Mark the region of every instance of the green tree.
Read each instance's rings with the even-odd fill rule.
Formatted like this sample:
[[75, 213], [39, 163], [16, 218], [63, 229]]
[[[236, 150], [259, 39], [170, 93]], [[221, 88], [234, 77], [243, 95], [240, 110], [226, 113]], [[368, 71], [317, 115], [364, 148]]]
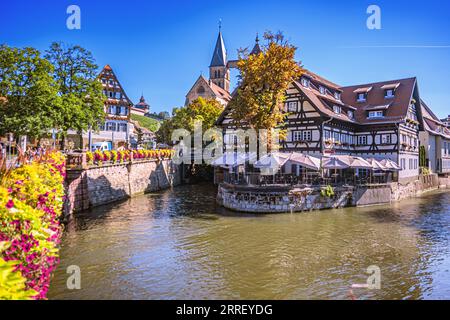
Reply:
[[63, 112], [58, 122], [57, 128], [59, 129], [62, 137], [62, 148], [68, 129], [76, 130], [81, 135], [82, 131], [89, 129], [98, 129], [99, 122], [104, 120], [104, 102], [106, 99], [102, 92], [102, 86], [98, 79], [98, 68], [91, 52], [78, 45], [65, 47], [62, 43], [54, 42], [46, 52], [45, 57], [53, 64], [54, 68], [53, 76], [58, 85], [59, 95], [61, 95]]
[[52, 77], [53, 68], [50, 62], [40, 56], [39, 51], [33, 48], [14, 48], [3, 45], [0, 48], [0, 98], [0, 135], [4, 135], [7, 133], [12, 133], [16, 136], [23, 135], [33, 138], [38, 138], [47, 133], [57, 124], [61, 116], [61, 100], [57, 93], [57, 84]]
[[262, 53], [249, 55], [246, 50], [240, 50], [237, 66], [240, 72], [239, 77], [239, 86], [236, 94], [232, 99], [229, 104], [230, 109], [233, 110], [231, 114], [234, 120], [246, 124], [251, 128], [256, 130], [263, 129], [269, 130], [277, 127], [284, 122], [285, 115], [284, 108], [285, 94], [288, 87], [292, 81], [297, 80], [302, 75], [303, 70], [300, 64], [295, 61], [295, 56], [296, 48], [288, 43], [281, 32], [274, 34], [270, 32], [265, 32], [264, 37], [267, 41], [267, 45], [262, 47]]
[[206, 99], [199, 97], [187, 106], [173, 109], [173, 116], [163, 122], [157, 133], [157, 137], [158, 141], [168, 144], [172, 144], [171, 137], [173, 130], [178, 129], [185, 129], [192, 133], [194, 130], [194, 122], [198, 120], [202, 122], [202, 130], [203, 132], [213, 127], [215, 122], [223, 110], [223, 106], [217, 101], [213, 99]]

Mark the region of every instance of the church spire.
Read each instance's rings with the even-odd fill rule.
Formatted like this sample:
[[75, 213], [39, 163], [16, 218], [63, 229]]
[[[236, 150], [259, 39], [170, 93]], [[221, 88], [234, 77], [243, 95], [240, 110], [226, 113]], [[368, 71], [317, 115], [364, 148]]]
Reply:
[[251, 55], [258, 54], [262, 52], [262, 51], [259, 44], [259, 37], [258, 32], [256, 35], [255, 44], [250, 54]]
[[225, 66], [226, 66], [227, 60], [226, 55], [226, 51], [221, 31], [221, 22], [219, 22], [219, 32], [215, 47], [210, 65], [210, 67]]

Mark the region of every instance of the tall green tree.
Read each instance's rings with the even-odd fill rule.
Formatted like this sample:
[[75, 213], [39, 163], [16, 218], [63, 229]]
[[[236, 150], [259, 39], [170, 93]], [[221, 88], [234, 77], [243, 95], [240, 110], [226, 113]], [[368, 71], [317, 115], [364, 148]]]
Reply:
[[81, 136], [81, 132], [90, 128], [97, 129], [99, 122], [104, 120], [104, 102], [106, 99], [102, 92], [102, 84], [97, 80], [98, 72], [98, 67], [91, 52], [82, 47], [77, 45], [71, 46], [66, 46], [61, 43], [54, 42], [46, 52], [45, 57], [51, 62], [54, 67], [53, 77], [58, 85], [63, 112], [59, 120], [57, 128], [61, 131], [63, 145], [68, 129], [76, 130]]
[[172, 144], [171, 138], [172, 132], [176, 129], [185, 129], [193, 133], [194, 129], [194, 123], [197, 119], [202, 122], [202, 130], [203, 132], [213, 127], [215, 122], [223, 110], [223, 106], [217, 101], [213, 99], [206, 99], [199, 97], [188, 105], [180, 108], [175, 108], [173, 111], [173, 116], [163, 122], [157, 133], [157, 137], [158, 141], [168, 144]]
[[255, 54], [248, 54], [246, 50], [239, 51], [239, 59], [237, 66], [240, 72], [238, 76], [239, 82], [237, 93], [228, 104], [232, 111], [231, 115], [235, 121], [246, 123], [249, 127], [256, 130], [263, 129], [269, 130], [281, 125], [285, 118], [284, 107], [285, 95], [289, 85], [293, 81], [299, 79], [303, 72], [301, 65], [295, 61], [295, 57], [296, 47], [288, 43], [281, 32], [276, 33], [266, 32], [263, 36], [268, 43], [262, 47], [262, 52]]
[[41, 56], [39, 51], [33, 48], [13, 48], [3, 44], [0, 48], [0, 98], [0, 135], [4, 135], [7, 133], [13, 133], [16, 137], [20, 135], [25, 135], [32, 138], [38, 138], [47, 133], [60, 121], [61, 111], [61, 100], [58, 94], [58, 86], [52, 77], [53, 69], [52, 64]]

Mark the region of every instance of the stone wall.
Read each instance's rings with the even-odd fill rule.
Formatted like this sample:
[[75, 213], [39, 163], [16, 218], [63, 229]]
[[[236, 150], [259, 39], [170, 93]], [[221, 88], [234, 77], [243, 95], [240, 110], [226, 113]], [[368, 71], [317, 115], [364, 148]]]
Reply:
[[135, 195], [161, 190], [181, 184], [181, 180], [179, 166], [174, 164], [169, 160], [155, 161], [157, 160], [146, 160], [123, 164], [105, 164], [101, 166], [93, 166], [83, 169], [67, 170], [66, 186], [68, 199], [66, 206], [66, 214], [70, 214], [74, 212], [85, 210], [89, 208], [128, 198]]
[[450, 187], [450, 179], [439, 178], [436, 174], [435, 175], [420, 176], [418, 180], [405, 184], [397, 183], [393, 183], [381, 185], [357, 186], [344, 186], [334, 188], [334, 195], [330, 197], [321, 196], [321, 188], [305, 188], [301, 189], [288, 186], [284, 187], [278, 187], [274, 186], [268, 187], [237, 186], [224, 183], [219, 184], [217, 198], [218, 204], [235, 211], [259, 213], [271, 213], [292, 212], [338, 208], [350, 206], [364, 206], [386, 204], [396, 201], [419, 196], [425, 192], [437, 189], [440, 186]]
[[405, 184], [399, 183], [390, 183], [391, 193], [391, 201], [398, 201], [414, 197], [420, 196], [422, 193], [438, 189], [440, 185], [439, 181], [440, 179], [437, 174], [432, 174], [425, 176], [419, 176], [419, 180], [416, 180]]
[[304, 192], [293, 190], [287, 187], [282, 187], [278, 188], [274, 187], [267, 188], [263, 187], [259, 188], [236, 186], [225, 184], [220, 184], [218, 188], [217, 203], [229, 209], [236, 211], [258, 213], [271, 213], [294, 212], [344, 207], [352, 205], [353, 199], [352, 195], [354, 190], [354, 187], [343, 187], [334, 189], [334, 196], [330, 197], [322, 197], [320, 188], [314, 188]]

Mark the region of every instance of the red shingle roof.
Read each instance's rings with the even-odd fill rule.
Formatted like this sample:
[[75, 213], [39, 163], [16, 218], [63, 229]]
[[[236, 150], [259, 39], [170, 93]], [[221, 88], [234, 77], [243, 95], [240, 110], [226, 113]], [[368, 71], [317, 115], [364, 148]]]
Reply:
[[[416, 82], [416, 78], [406, 78], [408, 79], [395, 80], [366, 84], [343, 87], [342, 99], [344, 103], [352, 105], [357, 108], [356, 115], [356, 119], [358, 123], [366, 124], [384, 122], [396, 122], [400, 121], [406, 117], [409, 105], [414, 93]], [[388, 108], [385, 110], [385, 114], [383, 118], [373, 119], [367, 119], [367, 110], [371, 108], [388, 105], [389, 104]], [[367, 95], [366, 101], [357, 103], [355, 90], [359, 88], [367, 88], [372, 86], [372, 90]], [[398, 85], [393, 98], [385, 98], [385, 89], [386, 85], [394, 85]]]

